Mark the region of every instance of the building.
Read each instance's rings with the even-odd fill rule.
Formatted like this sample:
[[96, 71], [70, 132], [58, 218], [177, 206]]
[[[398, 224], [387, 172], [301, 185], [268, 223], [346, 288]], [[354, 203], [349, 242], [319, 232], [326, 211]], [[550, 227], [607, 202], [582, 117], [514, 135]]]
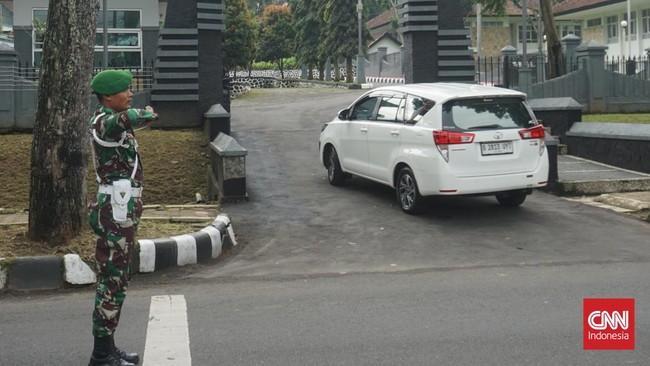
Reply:
[[[123, 0], [109, 0], [107, 9], [108, 57], [109, 67], [139, 67], [151, 64], [155, 58], [161, 13], [166, 3], [159, 5], [159, 0], [141, 0], [137, 1]], [[18, 53], [19, 64], [39, 66], [43, 50], [43, 35], [44, 25], [47, 19], [48, 0], [15, 0], [13, 1], [3, 1], [4, 4], [12, 4], [13, 10], [13, 28], [15, 49]], [[99, 10], [97, 26], [97, 36], [95, 46], [94, 65], [101, 67], [104, 53], [103, 42], [103, 11]], [[100, 6], [104, 1], [99, 1]]]
[[[567, 0], [553, 7], [556, 25], [560, 39], [570, 33], [580, 37], [583, 41], [594, 40], [608, 47], [607, 53], [609, 57], [630, 56], [635, 57], [644, 56], [650, 45], [650, 3], [646, 0]], [[522, 10], [508, 0], [505, 16], [482, 15], [481, 55], [488, 57], [499, 56], [502, 48], [508, 45], [516, 47], [519, 54], [523, 52]], [[532, 55], [545, 51], [546, 46], [538, 31], [543, 28], [541, 20], [538, 16], [539, 0], [528, 0], [529, 26], [526, 33], [527, 52]], [[473, 49], [477, 52], [477, 17], [475, 10], [467, 16], [467, 23], [471, 28]], [[631, 13], [629, 26], [624, 29], [621, 25], [621, 20], [627, 20], [627, 8], [629, 2]], [[629, 30], [630, 37], [625, 36]]]

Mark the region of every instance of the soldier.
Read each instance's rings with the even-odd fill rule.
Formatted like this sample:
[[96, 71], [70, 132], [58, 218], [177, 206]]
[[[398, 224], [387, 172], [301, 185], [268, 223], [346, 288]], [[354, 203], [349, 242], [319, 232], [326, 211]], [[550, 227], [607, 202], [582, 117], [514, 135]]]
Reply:
[[133, 128], [144, 124], [148, 125], [158, 117], [152, 107], [148, 106], [143, 109], [131, 108], [131, 99], [133, 95], [129, 88], [133, 76], [128, 71], [106, 70], [97, 74], [90, 84], [101, 105], [90, 122], [92, 151], [99, 188], [96, 202], [90, 204], [88, 217], [90, 225], [98, 236], [96, 243], [96, 256], [98, 279], [93, 316], [93, 326], [94, 346], [89, 365], [136, 365], [140, 362], [138, 353], [126, 353], [115, 346], [113, 337], [117, 327], [129, 280], [136, 232], [142, 211], [142, 167], [138, 153], [138, 145], [135, 138]]

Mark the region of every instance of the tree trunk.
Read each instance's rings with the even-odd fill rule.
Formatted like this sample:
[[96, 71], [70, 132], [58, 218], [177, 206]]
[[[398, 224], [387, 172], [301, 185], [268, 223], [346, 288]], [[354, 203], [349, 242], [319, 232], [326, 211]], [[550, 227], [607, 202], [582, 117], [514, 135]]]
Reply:
[[547, 37], [547, 48], [549, 64], [549, 78], [555, 78], [563, 75], [567, 72], [564, 64], [562, 46], [555, 24], [554, 17], [552, 10], [552, 0], [542, 0], [540, 4], [544, 26], [544, 31]]
[[346, 83], [353, 83], [354, 81], [353, 64], [352, 59], [351, 57], [347, 57], [346, 60]]
[[336, 82], [340, 81], [340, 69], [339, 65], [338, 56], [333, 58], [334, 62], [333, 61], [334, 67], [334, 72], [335, 70], [334, 77], [334, 81]]
[[96, 29], [96, 22], [99, 5], [97, 1], [77, 0], [50, 0], [44, 44], [31, 154], [30, 200], [28, 238], [45, 242], [50, 246], [65, 244], [67, 240], [78, 235], [86, 221], [87, 188], [86, 179], [88, 145], [88, 122], [91, 116], [89, 108], [89, 84], [92, 73], [92, 66]]
[[319, 75], [318, 79], [321, 81], [325, 80], [325, 64], [323, 61], [319, 61], [318, 63], [318, 67]]

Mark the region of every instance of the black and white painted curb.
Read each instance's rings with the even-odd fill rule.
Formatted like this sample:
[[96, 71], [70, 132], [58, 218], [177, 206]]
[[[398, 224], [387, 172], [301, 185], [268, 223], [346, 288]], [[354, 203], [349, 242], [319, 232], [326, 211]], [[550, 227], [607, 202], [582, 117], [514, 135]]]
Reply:
[[[205, 262], [218, 257], [226, 250], [238, 245], [229, 216], [221, 213], [210, 225], [194, 233], [152, 240], [146, 239], [139, 240], [135, 253], [140, 255], [134, 257], [133, 266], [141, 273], [149, 273], [165, 268]], [[0, 290], [45, 290], [62, 288], [64, 284], [75, 285], [87, 285], [96, 283], [96, 275], [92, 268], [76, 254], [66, 254], [63, 258], [56, 256], [22, 257], [9, 260], [0, 258]]]
[[391, 77], [372, 77], [366, 76], [366, 82], [371, 83], [384, 83], [397, 84], [401, 84], [405, 83], [405, 79], [403, 78]]

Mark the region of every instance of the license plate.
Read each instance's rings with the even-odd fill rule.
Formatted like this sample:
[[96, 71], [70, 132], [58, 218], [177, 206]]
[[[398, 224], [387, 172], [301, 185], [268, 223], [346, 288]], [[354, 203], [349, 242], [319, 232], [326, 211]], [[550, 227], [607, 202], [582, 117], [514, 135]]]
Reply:
[[481, 151], [482, 155], [490, 155], [509, 154], [513, 154], [513, 146], [512, 141], [504, 141], [506, 142], [485, 143], [481, 143]]

